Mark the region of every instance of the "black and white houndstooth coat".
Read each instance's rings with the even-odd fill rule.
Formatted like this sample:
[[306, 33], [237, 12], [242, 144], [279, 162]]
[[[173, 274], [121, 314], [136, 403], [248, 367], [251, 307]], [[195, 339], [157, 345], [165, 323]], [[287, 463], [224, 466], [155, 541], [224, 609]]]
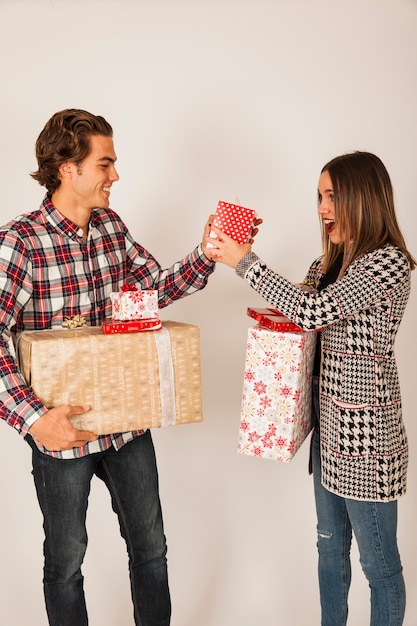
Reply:
[[[402, 418], [400, 388], [394, 352], [394, 341], [410, 293], [410, 266], [404, 254], [392, 245], [364, 255], [349, 266], [344, 276], [320, 292], [310, 293], [291, 283], [270, 269], [253, 253], [246, 254], [235, 271], [272, 305], [305, 330], [321, 330], [322, 351], [320, 381], [320, 422], [322, 465], [322, 483], [329, 490], [343, 497], [372, 501], [388, 501], [396, 499], [405, 493], [408, 458], [407, 438]], [[306, 280], [316, 286], [322, 274], [320, 257], [309, 268]]]

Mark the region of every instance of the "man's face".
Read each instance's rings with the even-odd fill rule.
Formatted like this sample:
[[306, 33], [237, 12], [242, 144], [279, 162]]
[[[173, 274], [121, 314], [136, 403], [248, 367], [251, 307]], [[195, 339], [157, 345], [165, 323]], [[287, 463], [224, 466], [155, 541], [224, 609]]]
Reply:
[[114, 149], [113, 138], [100, 135], [91, 135], [90, 140], [91, 150], [89, 154], [80, 165], [71, 164], [73, 173], [72, 180], [72, 191], [76, 203], [81, 206], [90, 210], [94, 208], [107, 208], [109, 205], [110, 192], [112, 184], [118, 180], [119, 176], [115, 168], [116, 156]]

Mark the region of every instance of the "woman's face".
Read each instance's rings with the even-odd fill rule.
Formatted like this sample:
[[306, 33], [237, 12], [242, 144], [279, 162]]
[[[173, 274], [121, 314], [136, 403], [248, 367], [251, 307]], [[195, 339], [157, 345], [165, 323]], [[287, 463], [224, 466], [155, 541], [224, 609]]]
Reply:
[[335, 219], [334, 196], [333, 185], [328, 171], [324, 171], [319, 178], [318, 189], [318, 212], [325, 226], [326, 232], [333, 244], [339, 244], [343, 242], [343, 234], [341, 231], [341, 227]]

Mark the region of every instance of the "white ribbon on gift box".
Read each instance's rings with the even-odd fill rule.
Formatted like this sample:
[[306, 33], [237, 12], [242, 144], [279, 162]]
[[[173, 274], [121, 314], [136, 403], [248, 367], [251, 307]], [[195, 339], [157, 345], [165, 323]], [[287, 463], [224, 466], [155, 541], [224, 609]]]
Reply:
[[154, 333], [155, 340], [158, 356], [160, 388], [161, 412], [161, 427], [164, 427], [176, 424], [175, 378], [174, 377], [174, 371], [172, 359], [170, 335], [169, 330], [164, 327]]

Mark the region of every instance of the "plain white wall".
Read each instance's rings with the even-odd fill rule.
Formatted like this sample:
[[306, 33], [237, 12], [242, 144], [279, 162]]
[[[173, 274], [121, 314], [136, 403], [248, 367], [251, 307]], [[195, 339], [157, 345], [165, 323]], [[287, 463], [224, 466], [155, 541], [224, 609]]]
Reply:
[[[123, 216], [134, 236], [167, 266], [192, 249], [200, 239], [204, 223], [219, 199], [239, 201], [257, 210], [265, 221], [254, 248], [269, 264], [295, 282], [301, 279], [310, 261], [321, 252], [316, 206], [316, 185], [321, 166], [332, 157], [355, 148], [373, 151], [383, 159], [393, 179], [399, 219], [410, 248], [417, 254], [416, 217], [417, 111], [417, 4], [415, 0], [189, 0], [0, 0], [1, 115], [0, 120], [1, 223], [38, 207], [44, 192], [27, 174], [35, 168], [34, 143], [45, 122], [58, 109], [77, 106], [105, 116], [114, 127], [120, 181], [113, 189], [111, 206]], [[251, 324], [245, 307], [265, 303], [229, 270], [221, 265], [204, 291], [164, 310], [163, 317], [198, 324], [201, 328], [204, 423], [154, 431], [167, 536], [174, 626], [310, 626], [320, 624], [316, 576], [315, 517], [311, 477], [307, 475], [308, 445], [304, 446], [289, 465], [238, 456], [236, 450], [247, 329]], [[46, 625], [42, 591], [42, 525], [30, 473], [29, 448], [11, 429], [2, 424], [0, 447], [0, 554], [0, 626]], [[88, 520], [90, 543], [84, 569], [91, 625], [104, 626], [133, 625], [125, 551], [107, 493], [97, 479], [93, 484]], [[399, 538], [408, 590], [407, 626], [417, 626], [416, 524], [417, 520], [417, 430], [415, 414], [417, 300], [414, 275], [411, 300], [396, 343], [411, 454], [408, 495], [399, 503]], [[353, 547], [354, 574], [350, 604], [351, 626], [369, 622], [368, 591]]]

